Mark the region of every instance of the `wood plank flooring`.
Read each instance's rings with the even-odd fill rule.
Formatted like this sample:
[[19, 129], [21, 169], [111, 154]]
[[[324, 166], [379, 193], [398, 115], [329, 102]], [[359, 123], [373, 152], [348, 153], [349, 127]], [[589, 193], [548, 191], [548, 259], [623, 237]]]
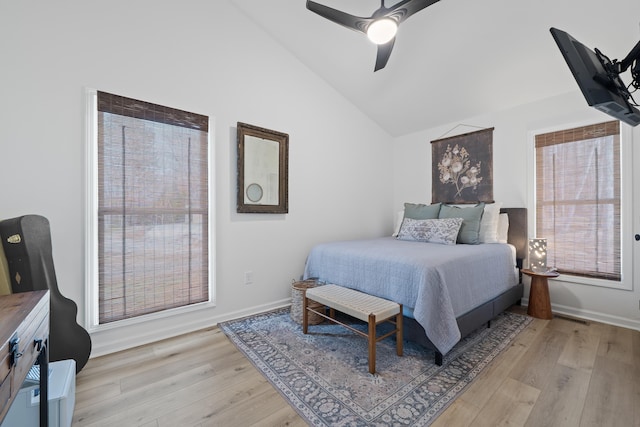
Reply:
[[[592, 322], [586, 324], [555, 316], [552, 320], [536, 319], [465, 391], [432, 425], [437, 426], [570, 426], [593, 427], [611, 426], [640, 427], [640, 332]], [[92, 426], [195, 427], [218, 426], [306, 426], [304, 422], [287, 402], [216, 327], [90, 360], [76, 379], [76, 402], [73, 427]], [[514, 311], [525, 313], [521, 307], [514, 307]]]

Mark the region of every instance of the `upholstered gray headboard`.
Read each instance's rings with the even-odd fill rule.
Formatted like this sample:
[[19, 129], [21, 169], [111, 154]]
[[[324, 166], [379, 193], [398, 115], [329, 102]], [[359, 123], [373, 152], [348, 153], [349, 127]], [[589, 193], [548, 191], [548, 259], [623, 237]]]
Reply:
[[527, 259], [528, 249], [528, 233], [527, 212], [527, 208], [501, 208], [500, 213], [507, 213], [509, 218], [508, 243], [512, 244], [516, 249], [516, 258], [523, 260]]

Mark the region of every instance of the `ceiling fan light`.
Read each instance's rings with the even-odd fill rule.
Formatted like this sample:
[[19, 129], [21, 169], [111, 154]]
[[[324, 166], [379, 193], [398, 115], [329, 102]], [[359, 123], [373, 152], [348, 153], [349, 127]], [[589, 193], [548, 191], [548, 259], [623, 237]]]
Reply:
[[398, 26], [395, 20], [388, 18], [381, 18], [371, 23], [367, 29], [367, 35], [370, 40], [374, 43], [378, 45], [384, 44], [388, 42], [394, 38], [397, 32]]

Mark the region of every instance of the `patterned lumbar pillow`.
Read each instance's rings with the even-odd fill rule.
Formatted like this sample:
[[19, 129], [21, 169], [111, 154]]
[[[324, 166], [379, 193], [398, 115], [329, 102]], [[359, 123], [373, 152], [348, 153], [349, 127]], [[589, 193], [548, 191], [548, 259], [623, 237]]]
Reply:
[[418, 220], [405, 217], [401, 227], [397, 238], [400, 240], [408, 240], [435, 243], [446, 244], [451, 245], [456, 244], [456, 239], [463, 221], [463, 218], [430, 219]]

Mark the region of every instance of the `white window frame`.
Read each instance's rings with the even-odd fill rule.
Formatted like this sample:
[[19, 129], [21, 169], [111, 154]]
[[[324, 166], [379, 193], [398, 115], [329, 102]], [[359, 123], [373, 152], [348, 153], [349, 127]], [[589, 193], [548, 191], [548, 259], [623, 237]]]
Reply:
[[85, 281], [86, 285], [85, 300], [85, 321], [86, 329], [90, 332], [103, 331], [147, 322], [159, 319], [165, 319], [180, 314], [209, 309], [216, 306], [215, 283], [215, 216], [216, 210], [214, 204], [215, 174], [213, 170], [215, 164], [211, 141], [212, 135], [215, 131], [212, 118], [209, 118], [208, 147], [209, 158], [208, 179], [209, 237], [208, 242], [209, 260], [208, 289], [209, 297], [208, 301], [116, 321], [103, 324], [99, 324], [98, 235], [98, 121], [97, 90], [92, 88], [85, 88], [85, 237]]
[[[621, 121], [620, 126], [620, 136], [621, 198], [620, 223], [621, 265], [621, 278], [619, 282], [609, 280], [564, 274], [552, 280], [563, 282], [625, 290], [633, 290], [633, 284], [633, 176], [632, 172], [633, 158], [632, 129]], [[551, 127], [532, 130], [528, 132], [528, 165], [529, 171], [528, 175], [529, 203], [530, 209], [528, 209], [529, 237], [534, 239], [536, 231], [536, 166], [535, 135], [592, 125], [607, 120], [606, 118], [602, 120], [592, 120], [575, 123], [564, 124]]]

